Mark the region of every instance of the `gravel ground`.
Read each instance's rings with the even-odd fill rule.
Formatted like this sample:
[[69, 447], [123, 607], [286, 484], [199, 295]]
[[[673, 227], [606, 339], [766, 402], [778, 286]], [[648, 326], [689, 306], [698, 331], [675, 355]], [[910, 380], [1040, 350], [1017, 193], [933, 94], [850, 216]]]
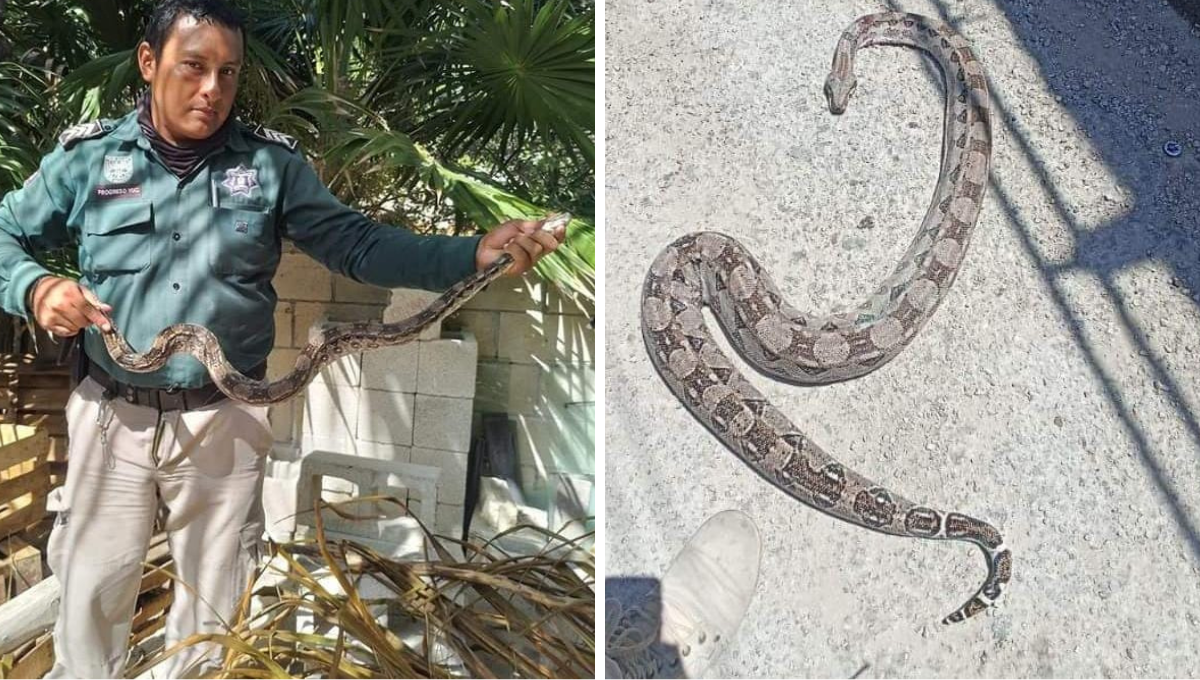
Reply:
[[[690, 534], [714, 512], [737, 507], [753, 517], [764, 537], [763, 564], [755, 600], [732, 645], [710, 676], [1179, 676], [1200, 673], [1200, 286], [1200, 30], [1161, 0], [819, 2], [609, 0], [607, 13], [606, 576], [659, 576]], [[640, 334], [637, 302], [646, 268], [665, 243], [695, 229], [718, 229], [743, 239], [799, 309], [826, 311], [864, 298], [904, 252], [928, 203], [938, 170], [943, 101], [931, 61], [901, 48], [872, 48], [859, 54], [857, 93], [844, 117], [827, 113], [821, 88], [838, 35], [858, 14], [898, 8], [948, 19], [971, 41], [988, 71], [994, 99], [995, 149], [988, 197], [961, 275], [951, 294], [911, 347], [882, 369], [850, 383], [808, 389], [783, 385], [747, 369], [753, 382], [834, 456], [915, 501], [974, 514], [1001, 527], [1017, 561], [1004, 606], [965, 624], [945, 628], [937, 622], [976, 589], [984, 569], [978, 550], [960, 543], [897, 539], [849, 526], [787, 498], [728, 452], [673, 398], [648, 361]], [[1168, 140], [1182, 147], [1177, 158], [1163, 152]]]

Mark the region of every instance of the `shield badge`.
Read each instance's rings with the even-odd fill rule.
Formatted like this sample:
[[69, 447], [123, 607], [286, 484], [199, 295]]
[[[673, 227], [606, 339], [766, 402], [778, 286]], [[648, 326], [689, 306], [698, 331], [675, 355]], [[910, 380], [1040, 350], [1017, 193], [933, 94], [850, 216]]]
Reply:
[[239, 196], [250, 197], [254, 189], [260, 187], [257, 178], [257, 168], [246, 168], [242, 163], [235, 168], [228, 169], [225, 173], [225, 178], [221, 184], [229, 191], [231, 196]]
[[103, 175], [105, 180], [110, 183], [117, 184], [121, 184], [129, 181], [132, 176], [133, 167], [132, 156], [105, 155], [103, 163]]

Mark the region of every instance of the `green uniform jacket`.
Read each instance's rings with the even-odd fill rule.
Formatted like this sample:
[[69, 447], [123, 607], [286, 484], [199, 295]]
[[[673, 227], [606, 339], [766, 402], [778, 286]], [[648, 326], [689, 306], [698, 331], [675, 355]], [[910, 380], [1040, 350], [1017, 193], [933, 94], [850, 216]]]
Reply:
[[[83, 283], [113, 308], [112, 319], [136, 350], [147, 350], [154, 335], [169, 325], [185, 322], [206, 326], [216, 334], [232, 365], [244, 372], [264, 362], [273, 345], [276, 295], [271, 282], [280, 261], [282, 239], [286, 238], [330, 269], [359, 282], [385, 287], [444, 289], [474, 271], [478, 237], [418, 236], [405, 229], [377, 224], [335, 199], [288, 137], [262, 128], [255, 131], [236, 121], [226, 143], [186, 178], [179, 179], [160, 162], [140, 129], [135, 111], [116, 121], [100, 121], [71, 128], [60, 136], [60, 145], [42, 160], [39, 171], [0, 203], [0, 303], [7, 312], [27, 318], [26, 297], [31, 283], [48, 273], [31, 254], [76, 243]], [[87, 328], [84, 346], [89, 357], [120, 381], [148, 387], [196, 387], [208, 380], [204, 367], [191, 356], [175, 356], [155, 374], [133, 374], [114, 366], [95, 327]]]

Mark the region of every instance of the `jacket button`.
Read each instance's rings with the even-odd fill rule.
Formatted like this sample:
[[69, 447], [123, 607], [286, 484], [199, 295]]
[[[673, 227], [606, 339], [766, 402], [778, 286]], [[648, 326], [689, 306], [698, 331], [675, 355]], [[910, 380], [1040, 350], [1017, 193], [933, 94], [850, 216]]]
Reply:
[[181, 234], [177, 232], [173, 234], [173, 239], [176, 241], [180, 240], [181, 236]]
[[179, 283], [174, 283], [173, 282], [172, 287], [175, 290], [179, 290], [181, 286], [180, 285]]

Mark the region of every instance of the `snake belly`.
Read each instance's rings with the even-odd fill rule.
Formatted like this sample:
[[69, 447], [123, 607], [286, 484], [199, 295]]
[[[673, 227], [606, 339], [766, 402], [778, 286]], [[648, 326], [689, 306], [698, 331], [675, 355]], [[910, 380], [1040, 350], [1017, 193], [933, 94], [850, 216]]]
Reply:
[[[511, 255], [504, 253], [487, 267], [466, 277], [446, 290], [416, 314], [393, 323], [363, 322], [341, 324], [322, 330], [301, 350], [292, 371], [275, 382], [250, 378], [239, 371], [228, 361], [216, 336], [204, 326], [186, 323], [175, 324], [158, 333], [147, 350], [139, 354], [116, 328], [101, 334], [107, 350], [117, 365], [131, 372], [146, 373], [158, 370], [174, 354], [190, 354], [203, 364], [218, 388], [230, 398], [250, 404], [262, 405], [283, 402], [300, 392], [323, 367], [345, 355], [415, 341], [427, 327], [446, 318], [507, 271], [514, 261]], [[570, 222], [571, 214], [559, 213], [546, 218], [542, 228], [548, 232]]]
[[645, 279], [642, 298], [642, 330], [651, 361], [673, 394], [735, 454], [776, 486], [803, 503], [855, 525], [898, 536], [967, 541], [983, 549], [988, 574], [979, 590], [942, 622], [961, 622], [998, 602], [1011, 575], [1012, 557], [996, 527], [973, 517], [916, 504], [837, 462], [804, 434], [745, 379], [716, 344], [705, 323], [701, 307], [709, 307], [735, 349], [758, 370], [791, 384], [822, 385], [855, 378], [882, 367], [908, 345], [946, 296], [962, 262], [980, 210], [987, 182], [991, 147], [988, 91], [984, 72], [965, 39], [945, 23], [906, 13], [881, 13], [858, 18], [841, 36], [826, 87], [831, 113], [841, 113], [857, 82], [853, 72], [854, 53], [862, 47], [889, 44], [918, 48], [932, 55], [944, 74], [946, 101], [941, 171], [931, 203], [918, 232], [900, 263], [867, 300], [850, 312], [820, 316], [801, 313], [786, 303], [770, 276], [737, 240], [717, 232], [697, 232], [679, 238], [658, 254]]

